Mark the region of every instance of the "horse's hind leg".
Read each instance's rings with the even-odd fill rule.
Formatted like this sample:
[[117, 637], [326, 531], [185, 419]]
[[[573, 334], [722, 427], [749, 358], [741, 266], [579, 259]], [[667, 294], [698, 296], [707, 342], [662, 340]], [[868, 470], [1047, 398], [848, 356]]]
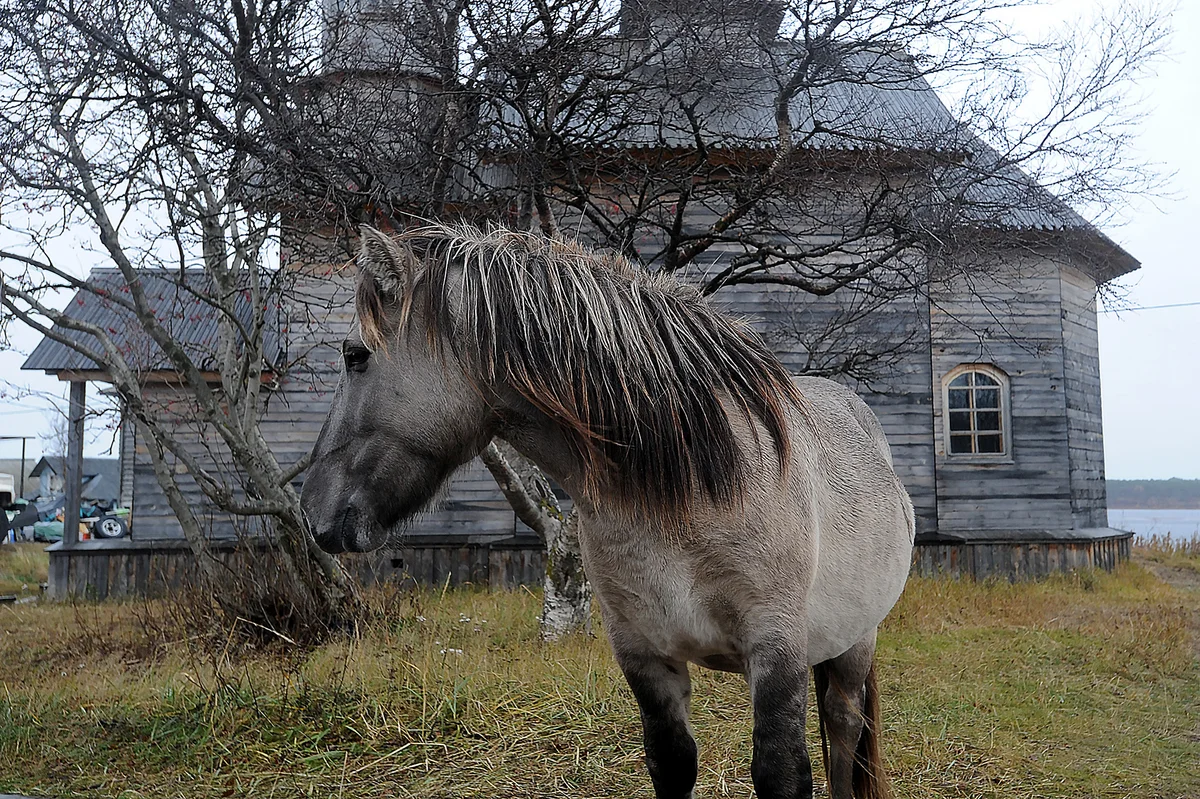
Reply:
[[805, 742], [804, 731], [808, 684], [808, 667], [802, 649], [790, 644], [785, 638], [765, 645], [756, 646], [749, 659], [748, 672], [754, 716], [753, 737], [752, 779], [758, 799], [811, 799], [813, 788], [811, 764]]
[[633, 692], [641, 712], [646, 760], [657, 799], [691, 799], [698, 772], [697, 749], [688, 721], [691, 695], [690, 678], [686, 662], [664, 660], [642, 652], [622, 651], [615, 646], [616, 658]]
[[816, 697], [826, 752], [826, 767], [830, 799], [884, 799], [889, 793], [881, 762], [878, 739], [880, 719], [874, 669], [875, 632], [840, 656], [816, 665], [814, 669]]

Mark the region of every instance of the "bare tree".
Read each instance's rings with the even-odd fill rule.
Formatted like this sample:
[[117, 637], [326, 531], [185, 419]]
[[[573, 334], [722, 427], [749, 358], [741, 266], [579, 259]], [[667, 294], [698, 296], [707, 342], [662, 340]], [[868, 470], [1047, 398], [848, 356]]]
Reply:
[[[271, 131], [284, 128], [285, 92], [309, 73], [305, 44], [311, 22], [300, 5], [185, 2], [52, 2], [7, 4], [0, 11], [0, 42], [5, 54], [0, 120], [7, 228], [19, 243], [0, 254], [5, 266], [0, 294], [5, 311], [73, 351], [111, 383], [149, 452], [155, 475], [214, 594], [229, 614], [296, 635], [339, 628], [353, 621], [359, 607], [356, 587], [336, 559], [321, 551], [309, 535], [292, 481], [305, 463], [281, 464], [263, 434], [261, 424], [269, 393], [266, 383], [289, 368], [273, 335], [285, 289], [284, 278], [271, 262], [278, 212], [263, 202], [284, 137], [271, 138]], [[188, 492], [194, 484], [217, 508], [241, 518], [273, 520], [267, 535], [281, 576], [275, 584], [250, 584], [230, 591], [232, 575], [211, 555], [206, 527]], [[75, 227], [90, 230], [94, 257], [112, 268], [102, 279], [81, 280], [50, 244], [58, 235]], [[48, 292], [65, 288], [84, 293], [94, 305], [109, 311], [107, 323], [47, 304]], [[214, 329], [200, 337], [182, 332], [195, 329], [209, 319]]]

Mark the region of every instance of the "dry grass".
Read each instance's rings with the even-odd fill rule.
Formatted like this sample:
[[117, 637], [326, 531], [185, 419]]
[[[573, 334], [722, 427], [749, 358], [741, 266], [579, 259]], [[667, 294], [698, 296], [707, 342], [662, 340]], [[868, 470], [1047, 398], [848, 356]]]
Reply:
[[43, 543], [15, 543], [0, 545], [0, 594], [24, 596], [37, 595], [40, 591], [40, 585], [48, 580], [48, 557], [45, 551], [47, 545]]
[[[546, 647], [536, 637], [538, 598], [528, 592], [492, 594], [463, 591], [373, 596], [380, 611], [361, 636], [304, 654], [283, 645], [248, 654], [165, 636], [151, 620], [162, 611], [151, 604], [0, 607], [0, 646], [7, 676], [0, 704], [0, 789], [52, 795], [144, 797], [303, 796], [340, 797], [651, 797], [641, 757], [637, 711], [602, 639], [577, 639]], [[914, 580], [881, 634], [880, 663], [884, 694], [885, 748], [899, 797], [984, 796], [1200, 796], [1200, 672], [1189, 631], [1200, 615], [1200, 595], [1166, 585], [1146, 569], [1132, 564], [1111, 575], [1090, 573], [1021, 585]], [[740, 677], [695, 670], [695, 726], [702, 753], [699, 797], [750, 796], [750, 713]]]
[[1200, 535], [1189, 538], [1153, 535], [1148, 538], [1139, 540], [1136, 552], [1139, 558], [1146, 562], [1191, 573], [1196, 581], [1200, 581]]

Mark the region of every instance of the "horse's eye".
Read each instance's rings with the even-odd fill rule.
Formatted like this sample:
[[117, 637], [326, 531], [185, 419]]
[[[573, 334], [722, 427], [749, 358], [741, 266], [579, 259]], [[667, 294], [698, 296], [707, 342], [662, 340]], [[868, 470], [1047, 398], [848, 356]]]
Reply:
[[347, 370], [360, 372], [365, 371], [371, 352], [370, 350], [363, 347], [349, 347], [344, 350], [343, 356]]

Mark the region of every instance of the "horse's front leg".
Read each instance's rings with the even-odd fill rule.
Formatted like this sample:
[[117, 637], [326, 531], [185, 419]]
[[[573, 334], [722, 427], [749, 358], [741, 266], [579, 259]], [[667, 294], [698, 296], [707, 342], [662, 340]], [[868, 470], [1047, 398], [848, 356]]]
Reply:
[[657, 799], [691, 799], [697, 776], [697, 749], [688, 720], [691, 695], [690, 678], [686, 662], [665, 660], [644, 652], [616, 650], [616, 658], [633, 692], [640, 709], [646, 760]]
[[753, 708], [753, 753], [751, 775], [758, 799], [810, 799], [813, 794], [813, 776], [804, 733], [808, 683], [808, 669], [803, 647], [781, 638], [765, 642], [754, 648], [749, 659], [748, 677]]

